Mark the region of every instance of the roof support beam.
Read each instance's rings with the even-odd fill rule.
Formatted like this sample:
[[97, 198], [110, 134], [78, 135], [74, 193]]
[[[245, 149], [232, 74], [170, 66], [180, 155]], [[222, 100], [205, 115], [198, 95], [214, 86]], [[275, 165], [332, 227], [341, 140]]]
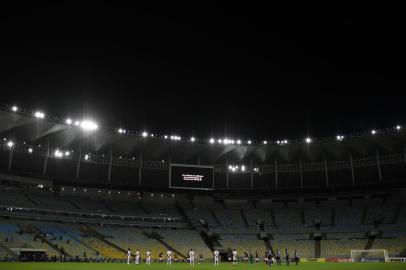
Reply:
[[274, 163], [275, 169], [275, 186], [277, 190], [278, 188], [278, 171], [277, 162], [275, 159], [275, 165]]
[[143, 154], [142, 150], [139, 154], [139, 161], [138, 176], [138, 185], [141, 186], [142, 180], [142, 175], [143, 159]]
[[111, 175], [112, 165], [113, 155], [112, 151], [112, 147], [110, 146], [109, 150], [108, 161], [108, 168], [107, 181], [109, 185], [111, 181]]
[[81, 162], [82, 158], [82, 151], [81, 146], [79, 143], [78, 150], [78, 157], [76, 169], [76, 179], [79, 179], [80, 169]]
[[[8, 170], [12, 170], [11, 169], [13, 158], [15, 145], [15, 143], [13, 147], [10, 147], [9, 154]], [[14, 137], [13, 139], [13, 143], [15, 141]]]
[[48, 138], [46, 144], [46, 149], [44, 159], [42, 171], [43, 176], [44, 175], [46, 174], [47, 166], [48, 158], [50, 153], [49, 140]]
[[380, 183], [382, 183], [382, 175], [381, 170], [380, 157], [378, 149], [376, 152], [376, 161], [378, 173], [378, 178]]
[[302, 166], [302, 162], [303, 161], [299, 160], [300, 177], [300, 187], [303, 188], [303, 177]]
[[353, 159], [351, 154], [350, 157], [350, 165], [352, 180], [352, 184], [355, 185], [354, 169], [353, 164]]
[[250, 169], [250, 186], [251, 190], [254, 189], [254, 173], [253, 168], [254, 170], [252, 158], [250, 161], [249, 171]]
[[326, 185], [329, 186], [328, 170], [327, 165], [327, 161], [325, 158], [324, 162], [325, 174], [326, 181]]

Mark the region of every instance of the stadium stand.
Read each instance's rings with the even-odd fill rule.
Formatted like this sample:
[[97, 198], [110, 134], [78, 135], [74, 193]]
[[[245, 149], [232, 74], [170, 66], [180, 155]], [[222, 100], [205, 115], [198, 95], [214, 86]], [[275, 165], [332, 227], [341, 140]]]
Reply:
[[[268, 200], [216, 200], [212, 197], [196, 197], [177, 204], [176, 200], [159, 199], [155, 201], [147, 200], [125, 200], [66, 195], [57, 195], [51, 192], [15, 189], [1, 189], [0, 205], [2, 218], [0, 224], [0, 259], [16, 256], [13, 250], [20, 248], [45, 249], [49, 257], [59, 257], [63, 254], [69, 258], [77, 258], [81, 260], [125, 260], [127, 247], [134, 251], [139, 248], [143, 259], [147, 250], [151, 250], [153, 259], [157, 259], [159, 253], [171, 248], [180, 256], [186, 255], [189, 249], [193, 248], [196, 254], [202, 254], [204, 258], [211, 258], [213, 246], [207, 241], [214, 241], [219, 249], [225, 251], [235, 247], [241, 256], [243, 252], [258, 251], [261, 259], [268, 248], [283, 252], [288, 249], [291, 255], [296, 248], [301, 257], [336, 257], [349, 258], [352, 249], [386, 249], [391, 257], [405, 256], [406, 234], [405, 206], [397, 198], [383, 197], [374, 198], [368, 197], [327, 200], [273, 202]], [[170, 218], [174, 217], [191, 222], [180, 228], [164, 227], [164, 219], [151, 222], [158, 217]], [[133, 216], [140, 216], [140, 225], [136, 227], [125, 224]], [[262, 232], [269, 237], [269, 248], [266, 241], [258, 237]], [[89, 219], [95, 221], [87, 224], [77, 224], [78, 220], [85, 221]], [[213, 240], [204, 238], [201, 233], [203, 229]], [[202, 226], [201, 219], [208, 223], [207, 229]], [[113, 220], [115, 225], [102, 224]], [[95, 215], [100, 215], [100, 219], [90, 219]], [[265, 223], [263, 227], [258, 226], [257, 221]], [[65, 219], [56, 221], [60, 214]], [[320, 255], [316, 244], [320, 242]], [[319, 221], [321, 226], [315, 226]]]

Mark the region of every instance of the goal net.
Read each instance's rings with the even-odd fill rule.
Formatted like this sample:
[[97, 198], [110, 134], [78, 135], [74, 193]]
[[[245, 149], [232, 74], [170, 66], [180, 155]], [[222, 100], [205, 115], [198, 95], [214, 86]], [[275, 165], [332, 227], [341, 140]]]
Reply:
[[383, 249], [372, 249], [368, 250], [351, 250], [351, 258], [352, 258], [354, 262], [384, 262], [388, 261], [388, 254], [387, 250]]

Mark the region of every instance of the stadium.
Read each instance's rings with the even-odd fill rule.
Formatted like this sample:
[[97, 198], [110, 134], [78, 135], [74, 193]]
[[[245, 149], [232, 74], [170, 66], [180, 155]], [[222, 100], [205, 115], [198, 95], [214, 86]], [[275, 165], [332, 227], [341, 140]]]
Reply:
[[404, 96], [397, 91], [406, 85], [402, 68], [404, 45], [398, 38], [401, 27], [393, 6], [383, 22], [372, 14], [383, 14], [385, 6], [368, 13], [365, 6], [325, 7], [313, 4], [266, 7], [192, 6], [129, 6], [99, 1], [95, 4], [36, 4], [6, 8], [0, 59], [0, 270], [189, 269], [347, 269], [406, 269], [406, 130]]

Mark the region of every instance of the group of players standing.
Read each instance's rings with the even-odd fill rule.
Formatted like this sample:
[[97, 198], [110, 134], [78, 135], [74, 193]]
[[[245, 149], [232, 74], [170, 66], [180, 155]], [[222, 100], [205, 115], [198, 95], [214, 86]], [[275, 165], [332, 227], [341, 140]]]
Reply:
[[[271, 266], [276, 263], [277, 265], [281, 265], [282, 263], [282, 256], [280, 251], [278, 250], [276, 250], [276, 254], [272, 254], [272, 252], [270, 251], [266, 252], [264, 260], [267, 265]], [[289, 266], [291, 261], [291, 257], [290, 257], [288, 249], [285, 249], [285, 261], [287, 266]], [[296, 265], [298, 265], [300, 260], [298, 255], [297, 250], [294, 250], [294, 254], [293, 261]]]
[[[282, 263], [282, 258], [281, 254], [278, 249], [274, 255], [271, 251], [265, 252], [264, 262], [270, 266], [274, 264], [281, 265]], [[188, 260], [191, 266], [195, 266], [195, 253], [192, 248], [188, 253]], [[213, 253], [214, 259], [214, 266], [218, 266], [220, 261], [220, 252], [216, 249]], [[171, 250], [167, 251], [166, 261], [167, 265], [171, 265], [173, 260], [173, 254]], [[231, 254], [232, 256], [232, 263], [237, 265], [238, 261], [238, 252], [234, 248]], [[140, 252], [137, 248], [135, 255], [135, 261], [134, 259], [135, 264], [141, 264], [141, 257]], [[146, 258], [145, 263], [150, 266], [151, 262], [151, 253], [148, 249], [146, 252]], [[285, 253], [285, 260], [287, 265], [289, 266], [291, 261], [288, 250], [286, 248]], [[293, 260], [297, 266], [299, 262], [298, 252], [295, 249]], [[127, 264], [130, 264], [131, 260], [131, 251], [128, 247], [127, 256]], [[164, 259], [161, 251], [158, 256], [160, 263], [163, 263]], [[257, 251], [255, 257], [255, 262], [260, 262]], [[248, 260], [248, 255], [245, 251], [245, 256], [247, 262]]]
[[[190, 264], [190, 265], [194, 266], [195, 264], [195, 253], [193, 249], [189, 249], [191, 250], [188, 253], [188, 260]], [[220, 260], [220, 252], [216, 249], [213, 253], [214, 259], [214, 265], [218, 267]], [[167, 251], [166, 261], [167, 265], [171, 265], [173, 261], [173, 254], [171, 250]], [[140, 264], [141, 262], [141, 257], [140, 252], [137, 248], [137, 251], [135, 252], [135, 256], [134, 263], [136, 264]], [[148, 249], [148, 251], [146, 251], [146, 257], [145, 262], [148, 266], [149, 265], [151, 264], [151, 253]], [[131, 264], [131, 258], [132, 256], [130, 248], [128, 248], [127, 253], [127, 264]], [[158, 256], [159, 263], [163, 263], [164, 259], [161, 251]], [[235, 253], [235, 262], [237, 257], [237, 254], [235, 250], [234, 249]]]

